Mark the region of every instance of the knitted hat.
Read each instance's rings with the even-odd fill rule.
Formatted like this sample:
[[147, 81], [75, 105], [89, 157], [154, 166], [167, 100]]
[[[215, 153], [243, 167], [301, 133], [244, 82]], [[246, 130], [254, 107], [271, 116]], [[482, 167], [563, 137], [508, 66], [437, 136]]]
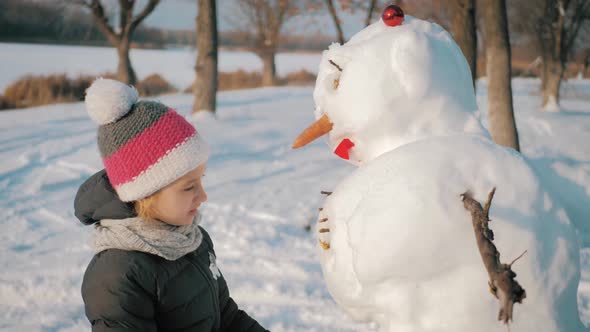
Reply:
[[90, 116], [98, 125], [98, 146], [110, 182], [121, 200], [127, 202], [138, 200], [147, 197], [168, 185], [207, 161], [209, 152], [207, 144], [188, 121], [172, 109], [160, 103], [152, 101], [138, 101], [138, 93], [135, 88], [114, 80], [98, 78], [86, 91], [85, 105]]

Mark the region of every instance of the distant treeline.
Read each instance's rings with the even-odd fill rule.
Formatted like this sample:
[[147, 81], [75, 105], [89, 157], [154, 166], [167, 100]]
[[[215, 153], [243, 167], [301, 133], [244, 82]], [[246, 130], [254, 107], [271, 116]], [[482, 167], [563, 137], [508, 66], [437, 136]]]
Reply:
[[[42, 43], [88, 45], [109, 45], [108, 41], [93, 21], [92, 15], [80, 6], [59, 1], [9, 0], [0, 0], [0, 41], [7, 42]], [[144, 25], [138, 27], [133, 36], [134, 46], [145, 48], [162, 48], [172, 46], [195, 46], [196, 34], [194, 30], [166, 30], [151, 28]], [[333, 41], [330, 37], [317, 35], [313, 36], [287, 36], [283, 38], [281, 49], [288, 50], [323, 50]], [[224, 47], [241, 48], [248, 48], [248, 34], [244, 32], [219, 32], [219, 44]]]

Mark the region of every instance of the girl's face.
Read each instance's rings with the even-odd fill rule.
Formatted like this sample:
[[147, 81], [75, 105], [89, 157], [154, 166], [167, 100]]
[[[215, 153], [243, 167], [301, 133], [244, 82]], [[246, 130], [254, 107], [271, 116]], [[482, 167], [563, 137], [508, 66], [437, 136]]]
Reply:
[[154, 199], [153, 206], [155, 214], [155, 218], [171, 225], [179, 226], [191, 224], [201, 204], [207, 200], [207, 195], [204, 190], [202, 184], [202, 180], [207, 166], [203, 164], [193, 170], [161, 190]]

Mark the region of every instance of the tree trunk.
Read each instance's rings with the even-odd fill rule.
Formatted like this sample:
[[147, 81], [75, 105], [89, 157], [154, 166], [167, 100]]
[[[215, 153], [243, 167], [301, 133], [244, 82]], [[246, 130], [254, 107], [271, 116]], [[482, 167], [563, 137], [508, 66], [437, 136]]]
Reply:
[[[371, 0], [368, 8], [366, 21], [365, 22], [365, 26], [369, 26], [371, 23], [372, 17], [376, 7], [376, 4], [377, 0]], [[401, 4], [400, 5], [401, 7]]]
[[271, 50], [263, 51], [259, 56], [263, 62], [262, 83], [263, 86], [274, 86], [277, 82], [276, 77], [275, 56], [275, 52]]
[[334, 5], [333, 0], [325, 0], [330, 14], [334, 22], [337, 33], [338, 42], [342, 45], [345, 42], [341, 25], [341, 22], [339, 18]]
[[487, 1], [483, 3], [483, 10], [486, 47], [486, 67], [488, 82], [488, 110], [489, 114], [490, 130], [493, 140], [498, 144], [513, 148], [519, 152], [519, 140], [514, 118], [511, 83], [511, 58], [505, 0], [498, 0], [496, 1]]
[[545, 1], [545, 7], [544, 18], [540, 22], [539, 39], [542, 50], [543, 64], [543, 71], [541, 88], [541, 92], [543, 96], [543, 110], [552, 111], [559, 111], [559, 90], [567, 62], [568, 56], [567, 40], [565, 26], [567, 5], [560, 1]]
[[560, 97], [559, 92], [561, 83], [564, 73], [564, 67], [560, 61], [547, 58], [543, 63], [542, 91], [543, 99], [543, 109], [547, 111], [560, 111], [558, 106]]
[[475, 16], [476, 8], [476, 4], [475, 0], [452, 0], [451, 6], [453, 14], [451, 26], [451, 34], [461, 49], [470, 67], [474, 88], [476, 83], [477, 73], [476, 61], [477, 57], [477, 38]]
[[88, 2], [84, 1], [75, 1], [87, 7], [92, 13], [94, 20], [98, 27], [108, 40], [117, 50], [118, 56], [117, 79], [128, 84], [135, 84], [137, 80], [129, 58], [129, 53], [131, 37], [137, 27], [155, 8], [160, 0], [150, 0], [140, 12], [133, 17], [135, 1], [127, 0], [128, 1], [119, 0], [119, 26], [117, 30], [109, 24], [109, 19], [107, 18], [105, 8], [100, 0], [92, 0]]
[[136, 75], [131, 64], [129, 56], [130, 42], [128, 37], [124, 36], [117, 46], [116, 44], [118, 56], [117, 77], [118, 80], [127, 84], [136, 84], [137, 80]]
[[587, 49], [585, 52], [584, 61], [583, 59], [582, 77], [590, 77], [590, 70], [589, 72], [590, 66], [590, 49]]
[[197, 41], [197, 56], [195, 69], [196, 73], [196, 78], [193, 92], [194, 96], [193, 113], [204, 111], [215, 112], [216, 108], [216, 96], [218, 81], [218, 67], [217, 69], [218, 58], [217, 54], [218, 46], [216, 0], [198, 0], [198, 13], [196, 25]]

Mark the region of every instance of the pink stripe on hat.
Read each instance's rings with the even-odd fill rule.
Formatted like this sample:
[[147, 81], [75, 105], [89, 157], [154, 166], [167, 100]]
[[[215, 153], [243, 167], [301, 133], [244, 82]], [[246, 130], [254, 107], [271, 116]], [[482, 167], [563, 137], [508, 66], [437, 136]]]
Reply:
[[196, 134], [196, 129], [181, 116], [170, 108], [167, 113], [151, 126], [127, 142], [113, 154], [104, 160], [104, 164], [111, 184], [115, 186], [131, 181], [142, 173], [176, 147], [186, 141], [191, 137]]

